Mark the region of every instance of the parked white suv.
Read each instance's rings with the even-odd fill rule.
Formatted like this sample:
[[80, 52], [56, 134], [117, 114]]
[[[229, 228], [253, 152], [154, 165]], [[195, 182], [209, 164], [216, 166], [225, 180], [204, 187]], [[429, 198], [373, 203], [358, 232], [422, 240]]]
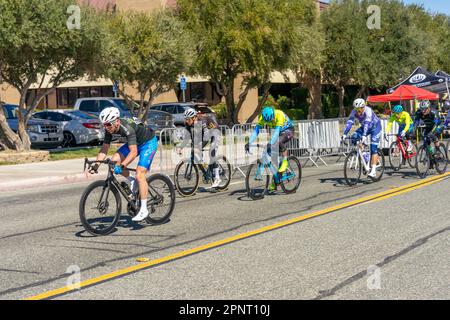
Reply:
[[125, 99], [120, 98], [104, 97], [93, 97], [91, 98], [81, 98], [76, 100], [75, 104], [74, 109], [89, 113], [98, 116], [102, 110], [108, 107], [117, 107], [121, 113], [121, 117], [127, 117], [131, 118], [133, 116], [130, 111]]

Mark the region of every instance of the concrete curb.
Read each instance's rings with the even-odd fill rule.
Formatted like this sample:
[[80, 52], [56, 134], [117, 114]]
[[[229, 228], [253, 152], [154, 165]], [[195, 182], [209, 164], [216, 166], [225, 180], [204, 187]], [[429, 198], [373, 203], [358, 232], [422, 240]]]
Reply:
[[98, 180], [106, 178], [106, 174], [100, 174], [87, 177], [85, 173], [81, 173], [79, 174], [75, 174], [63, 176], [53, 176], [43, 177], [31, 179], [24, 179], [17, 181], [11, 181], [0, 183], [0, 192], [10, 191], [14, 191], [52, 185], [67, 184], [81, 182], [85, 181], [85, 182]]

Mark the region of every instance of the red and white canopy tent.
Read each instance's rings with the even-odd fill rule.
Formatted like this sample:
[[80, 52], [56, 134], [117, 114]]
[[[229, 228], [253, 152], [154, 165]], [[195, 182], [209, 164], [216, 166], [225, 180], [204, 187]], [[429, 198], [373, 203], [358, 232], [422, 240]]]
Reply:
[[439, 94], [431, 92], [427, 90], [408, 85], [400, 85], [394, 92], [390, 94], [379, 95], [375, 96], [369, 96], [367, 101], [371, 103], [382, 103], [398, 101], [402, 102], [403, 101], [409, 101], [430, 100], [439, 100]]

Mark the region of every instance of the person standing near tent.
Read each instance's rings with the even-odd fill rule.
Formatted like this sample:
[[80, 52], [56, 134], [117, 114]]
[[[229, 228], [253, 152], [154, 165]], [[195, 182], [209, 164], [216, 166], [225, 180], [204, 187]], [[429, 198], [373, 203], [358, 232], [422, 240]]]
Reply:
[[[355, 131], [351, 138], [354, 145], [358, 140], [362, 140], [363, 144], [368, 145], [370, 144], [371, 162], [372, 167], [368, 176], [372, 177], [376, 177], [378, 158], [378, 148], [382, 132], [381, 122], [372, 109], [366, 105], [366, 101], [363, 99], [356, 99], [353, 104], [354, 109], [350, 115], [343, 135], [341, 139], [345, 140], [353, 125], [356, 118], [362, 126], [359, 129]], [[369, 141], [368, 135], [372, 138]]]
[[413, 123], [411, 116], [406, 112], [403, 109], [402, 105], [397, 105], [392, 108], [392, 115], [388, 121], [385, 132], [384, 137], [387, 141], [387, 135], [391, 130], [393, 123], [396, 122], [399, 124], [399, 128], [398, 135], [401, 138], [405, 140], [407, 147], [407, 152], [412, 152], [413, 146], [410, 140], [411, 140], [414, 126], [412, 125]]

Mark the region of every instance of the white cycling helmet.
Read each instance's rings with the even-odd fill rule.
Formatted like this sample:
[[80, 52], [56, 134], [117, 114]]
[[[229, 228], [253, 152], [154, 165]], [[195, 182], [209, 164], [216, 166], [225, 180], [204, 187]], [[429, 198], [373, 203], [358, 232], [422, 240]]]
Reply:
[[357, 99], [353, 102], [353, 106], [355, 109], [358, 108], [364, 108], [366, 105], [366, 101], [364, 99], [360, 98], [358, 99]]
[[185, 119], [189, 119], [192, 118], [197, 115], [197, 111], [196, 110], [192, 108], [189, 108], [185, 110], [184, 117]]
[[104, 124], [111, 123], [120, 118], [120, 112], [118, 108], [114, 107], [108, 107], [101, 111], [99, 118], [103, 125]]
[[430, 101], [428, 100], [423, 100], [422, 102], [421, 100], [419, 107], [421, 110], [428, 109], [430, 106]]

